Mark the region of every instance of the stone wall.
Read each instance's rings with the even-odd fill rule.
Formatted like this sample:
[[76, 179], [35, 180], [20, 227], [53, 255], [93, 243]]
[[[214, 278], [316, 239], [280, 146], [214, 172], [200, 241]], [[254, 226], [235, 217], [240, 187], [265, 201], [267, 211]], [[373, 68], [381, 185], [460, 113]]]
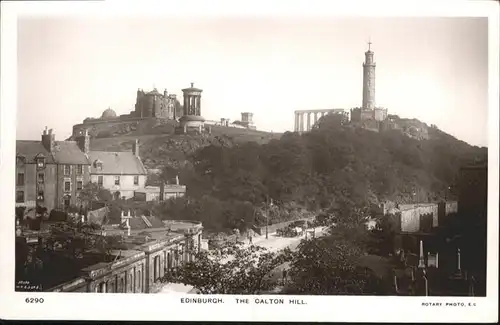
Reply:
[[88, 134], [92, 137], [98, 137], [100, 133], [106, 131], [110, 131], [111, 128], [127, 128], [132, 131], [137, 127], [138, 123], [142, 121], [147, 120], [146, 118], [130, 117], [119, 117], [114, 119], [99, 119], [84, 121], [84, 123], [74, 125], [72, 135], [73, 138], [81, 134], [83, 131], [88, 130]]

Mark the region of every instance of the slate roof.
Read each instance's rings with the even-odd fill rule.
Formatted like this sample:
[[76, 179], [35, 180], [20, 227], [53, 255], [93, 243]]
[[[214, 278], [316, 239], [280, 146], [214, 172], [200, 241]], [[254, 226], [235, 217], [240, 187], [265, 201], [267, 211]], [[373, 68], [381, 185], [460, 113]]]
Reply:
[[35, 163], [35, 157], [40, 154], [44, 155], [46, 159], [46, 163], [55, 163], [54, 159], [50, 153], [46, 150], [41, 141], [25, 140], [16, 140], [16, 156], [24, 156], [26, 159], [26, 163]]
[[[125, 175], [146, 175], [147, 173], [141, 160], [130, 151], [122, 152], [91, 151], [89, 153], [89, 158], [91, 165], [91, 174]], [[95, 161], [99, 161], [102, 162], [102, 169], [98, 170], [95, 165]]]
[[34, 163], [35, 157], [41, 154], [45, 155], [46, 163], [71, 164], [75, 165], [79, 164], [86, 165], [90, 164], [87, 157], [80, 149], [75, 141], [55, 141], [54, 151], [53, 154], [46, 150], [41, 141], [25, 140], [16, 140], [16, 154], [24, 156], [26, 159], [26, 163]]
[[58, 163], [63, 164], [71, 164], [75, 165], [79, 164], [84, 165], [89, 165], [90, 163], [86, 154], [80, 149], [75, 141], [56, 141], [54, 153], [55, 159]]
[[[152, 216], [145, 216], [141, 217], [133, 217], [129, 219], [129, 223], [131, 230], [138, 230], [156, 228], [164, 228], [165, 226], [161, 220], [156, 217]], [[148, 226], [143, 219], [143, 217], [148, 219], [152, 226], [153, 227], [148, 227]], [[124, 222], [121, 226], [122, 226], [123, 229], [124, 224]]]

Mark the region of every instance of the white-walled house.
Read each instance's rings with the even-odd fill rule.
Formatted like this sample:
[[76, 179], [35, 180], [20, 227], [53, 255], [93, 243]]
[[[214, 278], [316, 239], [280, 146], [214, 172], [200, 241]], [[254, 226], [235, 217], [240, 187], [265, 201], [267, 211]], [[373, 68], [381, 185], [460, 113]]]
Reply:
[[131, 151], [121, 152], [93, 151], [89, 151], [88, 155], [91, 163], [91, 167], [90, 176], [91, 182], [95, 183], [111, 192], [115, 199], [119, 198], [126, 199], [133, 198], [135, 191], [144, 189], [146, 184], [147, 172], [139, 156], [139, 146], [136, 139]]

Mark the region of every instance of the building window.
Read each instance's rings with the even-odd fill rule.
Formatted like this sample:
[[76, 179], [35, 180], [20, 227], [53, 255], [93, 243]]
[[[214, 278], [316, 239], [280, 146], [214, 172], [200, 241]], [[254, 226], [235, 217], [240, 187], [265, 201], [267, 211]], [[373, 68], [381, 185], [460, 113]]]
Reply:
[[106, 284], [107, 283], [103, 282], [99, 284], [99, 288], [98, 292], [105, 293], [106, 291]]
[[82, 190], [83, 186], [83, 181], [77, 181], [77, 190]]
[[115, 182], [114, 180], [115, 185], [118, 185], [119, 187], [120, 183], [120, 176], [115, 176]]
[[134, 176], [134, 185], [139, 185], [139, 176]]
[[43, 201], [44, 199], [44, 191], [42, 190], [38, 190], [37, 200], [39, 201]]
[[24, 203], [24, 191], [16, 191], [16, 203]]
[[64, 207], [67, 208], [70, 206], [70, 196], [66, 196], [64, 199]]
[[44, 180], [45, 178], [43, 173], [39, 173], [38, 176], [38, 183], [43, 184], [44, 184]]
[[64, 165], [64, 175], [67, 176], [71, 174], [71, 165]]
[[70, 192], [71, 190], [71, 181], [65, 181], [64, 184], [64, 191], [66, 192]]
[[98, 186], [101, 187], [103, 186], [103, 176], [98, 176]]
[[45, 166], [45, 158], [41, 157], [39, 158], [37, 158], [37, 167], [40, 168], [44, 168]]
[[18, 173], [17, 176], [17, 185], [20, 186], [24, 186], [25, 181], [24, 174], [25, 173]]
[[18, 156], [16, 160], [17, 165], [21, 167], [24, 166], [25, 162], [25, 157], [21, 156]]
[[82, 175], [83, 173], [83, 165], [77, 165], [77, 173], [78, 175]]

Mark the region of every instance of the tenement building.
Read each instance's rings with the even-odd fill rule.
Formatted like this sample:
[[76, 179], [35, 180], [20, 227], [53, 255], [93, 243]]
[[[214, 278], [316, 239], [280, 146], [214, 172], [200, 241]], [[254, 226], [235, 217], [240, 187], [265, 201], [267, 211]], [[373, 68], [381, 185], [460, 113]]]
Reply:
[[75, 141], [56, 141], [54, 133], [46, 128], [41, 137], [41, 141], [31, 140], [27, 141], [23, 140], [16, 141], [16, 207], [33, 208], [37, 206], [45, 208], [49, 211], [56, 209], [62, 209], [67, 208], [71, 205], [79, 205], [78, 193], [90, 179], [90, 164], [84, 151], [88, 143], [79, 139]]
[[56, 141], [52, 129], [46, 129], [41, 136], [41, 141], [33, 141], [17, 140], [16, 145], [16, 207], [23, 207], [29, 209], [37, 207], [45, 208], [47, 212], [54, 210], [65, 210], [70, 207], [80, 207], [83, 203], [80, 199], [80, 192], [88, 182], [92, 182], [110, 191], [115, 199], [127, 199], [134, 198], [147, 201], [156, 200], [165, 200], [176, 197], [183, 196], [186, 191], [186, 187], [179, 184], [176, 177], [176, 184], [166, 184], [156, 187], [146, 187], [147, 173], [139, 154], [139, 144], [137, 140], [133, 141], [131, 150], [118, 152], [90, 150], [90, 135], [85, 131], [74, 137], [75, 141]]

